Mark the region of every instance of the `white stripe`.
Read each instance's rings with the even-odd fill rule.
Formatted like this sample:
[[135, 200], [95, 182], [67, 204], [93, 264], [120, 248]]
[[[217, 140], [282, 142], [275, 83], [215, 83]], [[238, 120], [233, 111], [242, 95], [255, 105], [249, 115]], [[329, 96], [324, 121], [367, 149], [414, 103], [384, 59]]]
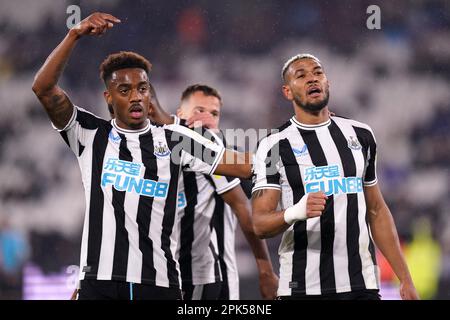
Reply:
[[[141, 283], [142, 267], [142, 253], [139, 247], [139, 231], [136, 219], [137, 217], [140, 195], [134, 192], [126, 192], [125, 196], [124, 207], [126, 208], [125, 227], [128, 233], [129, 248], [127, 266], [127, 281], [134, 283]], [[140, 146], [139, 136], [135, 135], [126, 135], [127, 141], [127, 147], [132, 156], [133, 162], [138, 163], [143, 163]], [[142, 170], [139, 178], [143, 178], [146, 170]]]
[[279, 284], [277, 294], [278, 296], [282, 296], [291, 295], [292, 291], [289, 285], [292, 279], [292, 265], [294, 249], [294, 237], [293, 224], [283, 233], [278, 252], [279, 254], [279, 261], [280, 267], [279, 276]]
[[[100, 254], [97, 280], [111, 280], [113, 265], [115, 243], [116, 231], [116, 222], [114, 212], [114, 208], [112, 204], [113, 197], [113, 193], [112, 191], [113, 187], [112, 184], [102, 188], [104, 196], [103, 216], [102, 225], [102, 236]], [[104, 168], [109, 158], [119, 158], [119, 144], [108, 143], [106, 149], [103, 161], [102, 168]]]
[[204, 287], [204, 285], [195, 285], [193, 289], [192, 298], [192, 300], [202, 300], [202, 296]]
[[235, 246], [235, 234], [237, 218], [232, 212], [232, 211], [228, 204], [224, 203], [224, 259], [226, 266], [226, 270], [228, 279], [229, 293], [229, 300], [239, 300], [239, 278], [236, 259]]
[[[350, 286], [350, 279], [348, 271], [347, 229], [347, 205], [348, 203], [347, 194], [341, 194], [337, 195], [334, 195], [334, 214], [335, 232], [333, 246], [333, 258], [336, 289], [337, 293], [347, 291]], [[319, 142], [324, 152], [328, 165], [339, 165], [339, 177], [345, 177], [342, 162], [338, 151], [329, 130], [319, 130], [317, 134]]]

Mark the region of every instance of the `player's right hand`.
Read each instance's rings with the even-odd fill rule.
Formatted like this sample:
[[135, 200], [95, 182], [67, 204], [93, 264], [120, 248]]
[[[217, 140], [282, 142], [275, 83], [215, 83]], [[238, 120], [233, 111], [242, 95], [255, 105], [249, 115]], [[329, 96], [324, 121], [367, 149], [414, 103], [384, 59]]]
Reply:
[[95, 35], [99, 36], [105, 33], [109, 29], [113, 27], [115, 23], [120, 23], [121, 21], [117, 18], [109, 14], [105, 13], [96, 12], [84, 19], [71, 29], [72, 33], [73, 32], [79, 37], [86, 35]]
[[306, 212], [307, 218], [310, 218], [320, 216], [325, 209], [326, 201], [328, 198], [325, 194], [325, 193], [321, 191], [313, 193], [309, 193], [308, 196], [306, 206]]
[[186, 120], [186, 125], [190, 128], [200, 127], [204, 127], [208, 129], [218, 129], [217, 126], [217, 122], [210, 113], [206, 112], [201, 112], [203, 113], [196, 113]]

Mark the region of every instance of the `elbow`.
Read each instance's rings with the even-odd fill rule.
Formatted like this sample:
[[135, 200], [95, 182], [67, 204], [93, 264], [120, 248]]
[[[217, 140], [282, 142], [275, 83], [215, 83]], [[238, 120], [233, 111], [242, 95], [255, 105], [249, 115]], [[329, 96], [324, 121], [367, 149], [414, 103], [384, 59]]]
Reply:
[[261, 224], [255, 223], [253, 225], [253, 231], [256, 237], [260, 239], [265, 239], [270, 237], [270, 234]]
[[38, 76], [36, 76], [33, 82], [32, 86], [32, 90], [34, 93], [38, 98], [49, 95], [49, 94], [52, 90], [55, 87], [47, 85], [46, 85], [42, 83]]
[[32, 88], [32, 90], [37, 97], [39, 98], [45, 96], [46, 94], [49, 90], [44, 89], [44, 87], [35, 80], [33, 83]]

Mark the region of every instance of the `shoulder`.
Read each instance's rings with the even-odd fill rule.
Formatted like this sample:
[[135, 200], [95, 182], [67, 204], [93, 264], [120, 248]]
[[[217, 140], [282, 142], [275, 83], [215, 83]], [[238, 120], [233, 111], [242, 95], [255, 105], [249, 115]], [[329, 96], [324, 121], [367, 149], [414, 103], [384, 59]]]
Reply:
[[371, 127], [367, 124], [356, 120], [338, 116], [332, 116], [331, 118], [335, 123], [339, 125], [352, 126], [352, 127], [366, 130], [373, 134], [373, 131]]
[[258, 144], [257, 149], [260, 150], [260, 148], [266, 149], [270, 149], [271, 148], [282, 140], [286, 138], [289, 134], [295, 127], [290, 120], [288, 121], [282, 125], [274, 129], [270, 130], [270, 132], [264, 137], [259, 140]]

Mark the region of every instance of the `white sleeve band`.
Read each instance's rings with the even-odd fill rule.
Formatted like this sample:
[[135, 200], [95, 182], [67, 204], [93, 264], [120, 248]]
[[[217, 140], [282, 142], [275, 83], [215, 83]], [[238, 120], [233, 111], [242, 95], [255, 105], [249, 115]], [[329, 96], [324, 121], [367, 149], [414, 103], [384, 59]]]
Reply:
[[307, 218], [306, 206], [307, 202], [308, 195], [304, 195], [296, 204], [286, 209], [284, 213], [284, 219], [287, 224], [291, 225], [297, 221], [304, 220], [308, 219]]

